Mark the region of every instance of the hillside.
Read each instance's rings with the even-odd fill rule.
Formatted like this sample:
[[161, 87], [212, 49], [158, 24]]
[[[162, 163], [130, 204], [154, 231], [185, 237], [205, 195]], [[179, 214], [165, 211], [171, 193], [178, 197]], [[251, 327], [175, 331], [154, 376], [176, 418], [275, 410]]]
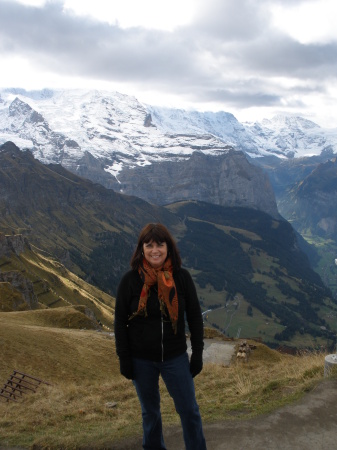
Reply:
[[320, 164], [306, 176], [296, 183], [293, 188], [289, 191], [288, 197], [289, 201], [280, 202], [280, 207], [285, 217], [289, 219], [297, 230], [304, 234], [310, 232], [314, 235], [329, 238], [337, 241], [337, 204], [336, 200], [337, 186], [337, 159], [335, 158]]
[[259, 165], [268, 175], [274, 190], [279, 212], [299, 233], [310, 246], [302, 246], [316, 272], [320, 275], [326, 286], [330, 288], [335, 299], [337, 299], [337, 286], [336, 279], [337, 267], [334, 262], [337, 254], [336, 223], [336, 182], [337, 178], [336, 161], [332, 149], [328, 148], [319, 156], [282, 160], [275, 157], [256, 158], [251, 160], [254, 164]]
[[[199, 202], [182, 202], [164, 207], [155, 206], [138, 198], [120, 194], [72, 174], [60, 166], [46, 166], [34, 159], [30, 152], [22, 152], [10, 142], [0, 150], [0, 231], [13, 239], [20, 233], [28, 246], [17, 255], [13, 249], [1, 262], [0, 272], [20, 271], [30, 283], [32, 300], [50, 306], [82, 305], [93, 306], [95, 318], [110, 328], [113, 304], [110, 299], [104, 300], [103, 292], [114, 296], [121, 275], [128, 269], [130, 259], [139, 231], [146, 222], [164, 222], [177, 238], [185, 266], [191, 270], [198, 288], [206, 322], [230, 336], [257, 337], [274, 346], [284, 342], [300, 347], [330, 346], [335, 325], [334, 316], [335, 307], [329, 291], [311, 268], [307, 258], [300, 248], [294, 230], [285, 220], [274, 218], [263, 212], [247, 208], [231, 208]], [[90, 286], [80, 287], [80, 278], [98, 289], [89, 295]], [[107, 319], [102, 312], [102, 303], [109, 312]]]
[[0, 231], [9, 234], [24, 234], [34, 246], [48, 252], [57, 258], [69, 269], [90, 283], [100, 287], [110, 294], [115, 293], [117, 283], [122, 273], [128, 269], [136, 234], [145, 223], [154, 221], [163, 222], [170, 226], [177, 224], [179, 219], [163, 208], [156, 207], [138, 198], [122, 195], [74, 175], [58, 165], [44, 165], [33, 157], [29, 151], [21, 152], [12, 142], [0, 147]]
[[278, 201], [279, 209], [281, 213], [292, 225], [316, 250], [317, 256], [312, 260], [313, 266], [327, 285], [331, 290], [335, 299], [337, 299], [337, 284], [336, 280], [337, 268], [335, 261], [337, 254], [337, 204], [336, 200], [337, 186], [337, 166], [336, 157], [332, 159], [318, 163], [312, 169], [309, 173], [299, 178]]
[[[114, 305], [114, 299], [108, 294], [96, 287], [91, 285], [65, 268], [59, 261], [42, 251], [34, 247], [21, 235], [14, 235], [6, 236], [0, 233], [0, 308], [2, 312], [23, 311], [34, 311], [36, 318], [45, 311], [44, 316], [49, 324], [58, 324], [62, 327], [99, 329], [102, 325], [105, 329], [111, 329], [113, 325]], [[54, 309], [64, 309], [63, 314], [64, 318], [60, 321]]]
[[[89, 330], [68, 329], [46, 326], [45, 316], [49, 311], [0, 312], [0, 342], [2, 353], [0, 360], [0, 389], [15, 369], [48, 382], [49, 386], [41, 385], [35, 393], [28, 393], [16, 403], [0, 400], [0, 448], [42, 449], [117, 448], [121, 439], [141, 435], [141, 414], [138, 400], [132, 383], [120, 376], [113, 338], [110, 334]], [[214, 422], [246, 419], [270, 412], [297, 399], [323, 379], [323, 354], [315, 354], [298, 357], [282, 355], [260, 343], [253, 342], [255, 348], [247, 364], [234, 362], [228, 367], [208, 363], [195, 379], [196, 393], [205, 426]], [[161, 393], [161, 407], [165, 429], [179, 424], [172, 400], [160, 381]], [[54, 313], [61, 317], [66, 309], [58, 308]]]
[[215, 205], [193, 202], [182, 202], [167, 207], [183, 218], [187, 230], [178, 242], [186, 265], [193, 271], [195, 279], [199, 286], [206, 322], [219, 329], [230, 336], [252, 337], [257, 336], [273, 345], [280, 341], [291, 341], [294, 346], [315, 346], [319, 343], [326, 345], [333, 340], [333, 334], [329, 330], [335, 330], [336, 304], [331, 297], [331, 293], [322, 282], [318, 274], [314, 272], [305, 254], [300, 250], [295, 232], [286, 220], [276, 220], [264, 213], [242, 208], [222, 208]]

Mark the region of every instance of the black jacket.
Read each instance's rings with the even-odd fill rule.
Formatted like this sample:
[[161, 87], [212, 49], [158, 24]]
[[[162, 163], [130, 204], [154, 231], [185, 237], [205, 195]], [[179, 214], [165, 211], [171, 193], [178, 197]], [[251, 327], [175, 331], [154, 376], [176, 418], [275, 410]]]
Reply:
[[179, 269], [172, 274], [176, 285], [179, 306], [178, 317], [177, 334], [174, 333], [169, 316], [162, 316], [159, 305], [156, 287], [151, 288], [147, 304], [147, 316], [138, 315], [129, 320], [130, 316], [137, 311], [141, 290], [143, 285], [138, 271], [132, 270], [124, 275], [118, 287], [115, 310], [115, 337], [117, 354], [120, 359], [134, 357], [156, 361], [163, 361], [178, 356], [187, 350], [185, 323], [186, 318], [191, 336], [192, 353], [201, 359], [203, 348], [203, 323], [201, 311], [195, 287], [191, 276], [186, 269]]

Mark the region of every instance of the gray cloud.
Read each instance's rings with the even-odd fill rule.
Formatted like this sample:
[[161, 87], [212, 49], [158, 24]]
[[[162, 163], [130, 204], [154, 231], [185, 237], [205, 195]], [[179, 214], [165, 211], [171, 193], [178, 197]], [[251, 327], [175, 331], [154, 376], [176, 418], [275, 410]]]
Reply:
[[2, 1], [0, 5], [0, 30], [1, 42], [0, 47], [2, 52], [23, 54], [34, 60], [42, 66], [46, 65], [60, 72], [68, 72], [91, 76], [98, 76], [106, 79], [115, 78], [122, 80], [142, 80], [152, 82], [158, 77], [176, 78], [185, 76], [192, 71], [202, 72], [195, 67], [195, 60], [186, 41], [182, 42], [179, 36], [170, 33], [157, 31], [150, 31], [140, 28], [135, 28], [128, 30], [91, 20], [69, 15], [63, 13], [61, 4], [55, 3], [48, 3], [45, 8], [25, 7], [19, 4]]
[[[280, 106], [284, 99], [297, 93], [304, 95], [300, 82], [305, 80], [308, 94], [313, 91], [324, 92], [324, 82], [336, 74], [336, 42], [325, 45], [303, 45], [278, 31], [272, 29], [268, 6], [272, 3], [295, 5], [303, 2], [292, 0], [240, 0], [198, 0], [200, 9], [193, 23], [188, 26], [178, 28], [174, 33], [140, 28], [121, 29], [118, 25], [111, 25], [63, 12], [62, 2], [49, 2], [42, 8], [24, 6], [11, 1], [0, 0], [0, 54], [7, 55], [11, 54], [24, 55], [42, 69], [47, 68], [61, 74], [97, 78], [108, 81], [129, 82], [148, 89], [152, 88], [181, 95], [196, 102], [215, 102], [240, 108], [256, 106]], [[273, 77], [296, 77], [298, 87], [286, 88], [273, 81]]]
[[264, 0], [242, 0], [238, 1], [228, 0], [209, 0], [206, 2], [201, 2], [200, 8], [194, 24], [193, 25], [197, 32], [208, 36], [227, 41], [245, 41], [248, 39], [253, 39], [260, 35], [268, 20], [269, 16], [265, 8], [263, 8]]
[[201, 97], [204, 97], [206, 101], [211, 101], [218, 102], [219, 104], [223, 103], [237, 107], [243, 107], [245, 108], [255, 106], [276, 106], [280, 104], [280, 96], [272, 94], [267, 94], [261, 91], [248, 91], [247, 89], [235, 90], [228, 88], [220, 89], [205, 90], [201, 93]]
[[240, 52], [241, 60], [245, 60], [245, 65], [252, 70], [257, 71], [261, 74], [272, 75], [292, 76], [302, 78], [322, 79], [327, 75], [336, 72], [337, 61], [336, 57], [337, 53], [337, 43], [331, 44], [302, 44], [282, 35], [272, 33], [268, 35], [268, 39], [262, 39], [253, 43], [248, 46], [240, 47]]

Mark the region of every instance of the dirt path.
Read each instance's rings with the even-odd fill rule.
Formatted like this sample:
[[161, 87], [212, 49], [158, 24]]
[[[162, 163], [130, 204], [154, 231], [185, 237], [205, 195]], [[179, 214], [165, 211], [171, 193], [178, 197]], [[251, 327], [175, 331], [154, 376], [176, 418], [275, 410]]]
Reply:
[[[253, 419], [236, 421], [225, 421], [213, 424], [204, 424], [204, 430], [208, 450], [318, 450], [335, 450], [337, 446], [337, 380], [323, 380], [314, 390], [307, 394], [299, 401], [279, 409], [270, 414]], [[180, 426], [164, 430], [166, 450], [184, 450], [184, 445]], [[140, 436], [129, 440], [107, 446], [105, 450], [142, 450], [142, 440]]]
[[[335, 450], [337, 446], [337, 380], [325, 379], [315, 389], [307, 394], [299, 401], [281, 408], [269, 414], [246, 420], [228, 420], [211, 424], [204, 424], [204, 430], [208, 450]], [[142, 436], [136, 436], [119, 442], [107, 443], [102, 447], [87, 447], [78, 450], [142, 450]], [[164, 428], [164, 436], [167, 450], [184, 450], [184, 446], [181, 427]], [[17, 448], [5, 449], [10, 450], [24, 450]], [[5, 448], [0, 446], [0, 450]]]

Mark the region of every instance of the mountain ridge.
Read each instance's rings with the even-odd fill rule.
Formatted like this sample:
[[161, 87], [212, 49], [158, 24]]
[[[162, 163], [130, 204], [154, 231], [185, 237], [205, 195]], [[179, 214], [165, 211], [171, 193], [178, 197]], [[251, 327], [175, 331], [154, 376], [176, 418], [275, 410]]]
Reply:
[[[337, 153], [337, 128], [323, 128], [311, 121], [297, 116], [280, 115], [254, 123], [241, 123], [229, 112], [206, 112], [190, 111], [142, 104], [134, 97], [116, 92], [93, 90], [56, 90], [26, 91], [22, 89], [5, 89], [0, 91], [1, 98], [0, 117], [0, 136], [3, 140], [10, 140], [8, 135], [4, 139], [4, 132], [12, 133], [11, 127], [5, 126], [8, 121], [8, 109], [16, 98], [28, 105], [44, 118], [54, 132], [62, 134], [82, 147], [83, 151], [88, 151], [97, 156], [97, 148], [101, 147], [100, 158], [104, 153], [104, 147], [94, 140], [99, 136], [104, 140], [117, 140], [123, 129], [136, 140], [129, 140], [128, 146], [118, 148], [127, 156], [132, 146], [132, 152], [137, 155], [137, 141], [142, 140], [150, 149], [149, 141], [145, 139], [147, 134], [151, 141], [156, 140], [161, 148], [165, 149], [165, 134], [199, 136], [211, 135], [219, 142], [213, 150], [207, 142], [207, 147], [213, 153], [222, 152], [221, 142], [243, 151], [254, 157], [270, 155], [274, 154], [279, 157], [299, 157], [317, 155], [329, 147]], [[148, 149], [140, 163], [148, 163], [156, 160]], [[191, 150], [186, 151], [181, 148], [173, 153], [178, 156], [191, 154]], [[118, 174], [118, 166], [110, 170]], [[186, 150], [189, 145], [182, 142]], [[57, 162], [50, 159], [47, 162]]]
[[[280, 202], [280, 207], [286, 217], [289, 217], [296, 229], [304, 235], [308, 229], [315, 235], [332, 239], [337, 243], [337, 204], [336, 200], [337, 188], [337, 157], [326, 162], [321, 163], [311, 172], [294, 186], [289, 192], [288, 197]], [[290, 203], [288, 198], [291, 199]]]
[[[184, 199], [193, 199], [223, 204], [251, 207], [264, 210], [276, 216], [278, 213], [273, 193], [268, 180], [261, 170], [243, 159], [240, 151], [225, 143], [205, 129], [202, 134], [185, 131], [165, 133], [152, 123], [152, 119], [147, 110], [133, 98], [117, 93], [109, 96], [97, 91], [65, 91], [41, 96], [37, 101], [37, 93], [28, 105], [28, 98], [12, 94], [4, 101], [0, 110], [0, 136], [2, 131], [2, 139], [12, 137], [14, 142], [21, 142], [24, 148], [29, 148], [35, 157], [45, 164], [60, 164], [72, 172], [119, 192], [137, 196], [160, 205]], [[239, 124], [234, 117], [227, 114], [232, 123]], [[213, 164], [210, 177], [206, 164]], [[234, 126], [230, 129], [242, 129], [242, 125]], [[186, 173], [190, 174], [188, 183], [185, 179]], [[199, 184], [194, 183], [197, 177]], [[227, 167], [231, 167], [230, 174]]]
[[[115, 192], [69, 172], [61, 166], [44, 165], [28, 151], [21, 151], [12, 142], [0, 147], [0, 230], [7, 234], [21, 234], [28, 239], [34, 251], [45, 252], [44, 257], [29, 253], [29, 260], [39, 265], [57, 265], [59, 272], [51, 278], [61, 287], [67, 270], [74, 273], [74, 281], [79, 277], [110, 295], [114, 295], [121, 276], [127, 270], [139, 231], [148, 221], [165, 223], [177, 240], [185, 267], [190, 270], [196, 282], [203, 308], [208, 311], [206, 321], [224, 333], [235, 336], [239, 327], [244, 328], [246, 338], [261, 332], [268, 343], [293, 342], [295, 346], [310, 346], [310, 339], [328, 340], [334, 325], [329, 315], [334, 306], [331, 294], [311, 267], [306, 256], [301, 250], [295, 233], [291, 226], [281, 217], [275, 218], [265, 212], [245, 207], [226, 207], [198, 201], [184, 201], [163, 207], [148, 203], [140, 199]], [[72, 288], [50, 302], [65, 296], [77, 298], [77, 287], [72, 280]], [[47, 295], [41, 279], [36, 285], [42, 295]], [[227, 311], [234, 308], [230, 324], [225, 324]], [[7, 271], [7, 259], [1, 262], [0, 271]], [[50, 262], [51, 256], [58, 264]]]

